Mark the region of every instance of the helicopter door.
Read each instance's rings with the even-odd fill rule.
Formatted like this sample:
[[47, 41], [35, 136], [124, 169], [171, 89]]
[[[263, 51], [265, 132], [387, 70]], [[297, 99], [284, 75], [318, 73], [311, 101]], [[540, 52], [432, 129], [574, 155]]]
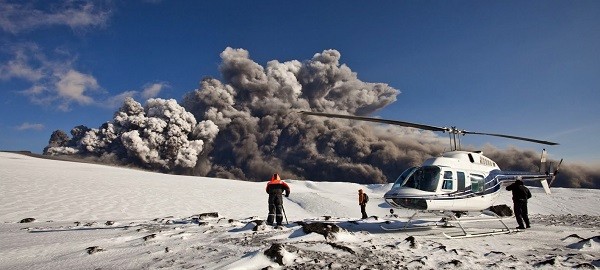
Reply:
[[451, 171], [444, 171], [443, 178], [442, 187], [442, 191], [445, 192], [449, 192], [456, 191], [456, 183], [455, 185], [456, 180], [454, 178], [454, 173]]
[[464, 191], [466, 188], [466, 182], [465, 173], [463, 172], [458, 171], [457, 174], [458, 185], [457, 189], [460, 191]]

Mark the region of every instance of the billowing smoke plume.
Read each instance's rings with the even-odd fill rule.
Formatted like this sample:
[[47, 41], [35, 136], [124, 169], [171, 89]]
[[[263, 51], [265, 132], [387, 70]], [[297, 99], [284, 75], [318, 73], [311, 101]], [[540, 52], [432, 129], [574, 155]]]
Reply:
[[[96, 129], [75, 128], [72, 132], [73, 137], [66, 145], [63, 134], [54, 134], [47, 152], [54, 153], [66, 150], [112, 158], [123, 163], [142, 164], [146, 167], [168, 171], [178, 168], [194, 168], [188, 172], [196, 175], [257, 181], [265, 181], [274, 172], [279, 172], [284, 178], [307, 179], [318, 181], [345, 181], [363, 183], [384, 183], [392, 181], [406, 168], [420, 164], [424, 159], [438, 155], [447, 149], [447, 142], [430, 132], [398, 127], [378, 126], [345, 120], [306, 116], [296, 113], [303, 110], [358, 115], [369, 115], [395, 101], [399, 91], [383, 83], [362, 82], [346, 65], [340, 63], [340, 53], [335, 50], [326, 50], [305, 61], [268, 62], [265, 68], [252, 60], [246, 50], [227, 48], [221, 54], [222, 62], [219, 68], [223, 79], [205, 78], [200, 83], [199, 88], [185, 95], [180, 108], [174, 101], [150, 100], [144, 107], [129, 98], [111, 121]], [[524, 164], [532, 164], [527, 152], [511, 150], [505, 152], [493, 150], [491, 156], [507, 169], [517, 169]], [[577, 184], [561, 179], [570, 179], [569, 170], [565, 169], [564, 178], [557, 179], [557, 185], [590, 187], [597, 183], [599, 173], [591, 171], [592, 179], [586, 173]], [[527, 160], [512, 159], [513, 155], [524, 154]]]
[[178, 104], [175, 100], [149, 99], [144, 107], [139, 103], [128, 97], [120, 108], [115, 114], [113, 120], [104, 124], [99, 129], [91, 129], [84, 126], [75, 127], [70, 131], [73, 137], [69, 140], [65, 139], [66, 133], [57, 130], [52, 134], [49, 145], [43, 153], [53, 155], [78, 153], [84, 155], [93, 155], [107, 159], [115, 159], [125, 163], [131, 163], [148, 168], [164, 171], [183, 172], [192, 168], [196, 165], [198, 157], [203, 148], [205, 142], [212, 141], [218, 132], [217, 126], [209, 120], [197, 123], [195, 117]]
[[390, 172], [384, 168], [398, 168], [407, 163], [405, 158], [394, 158], [394, 152], [401, 153], [405, 151], [398, 145], [379, 136], [367, 126], [350, 127], [349, 122], [303, 117], [296, 112], [303, 110], [311, 110], [364, 115], [372, 113], [396, 100], [397, 90], [385, 84], [361, 82], [347, 66], [339, 64], [340, 54], [334, 50], [327, 50], [315, 55], [312, 59], [304, 62], [294, 61], [284, 62], [270, 61], [265, 68], [251, 60], [246, 50], [228, 48], [221, 54], [222, 62], [220, 66], [223, 82], [213, 78], [204, 79], [197, 90], [186, 95], [183, 102], [184, 107], [200, 119], [209, 119], [219, 126], [220, 132], [212, 145], [209, 156], [197, 168], [197, 174], [221, 177], [264, 181], [274, 172], [279, 172], [285, 177], [316, 180], [347, 181], [366, 183], [382, 183], [394, 178], [398, 171]]

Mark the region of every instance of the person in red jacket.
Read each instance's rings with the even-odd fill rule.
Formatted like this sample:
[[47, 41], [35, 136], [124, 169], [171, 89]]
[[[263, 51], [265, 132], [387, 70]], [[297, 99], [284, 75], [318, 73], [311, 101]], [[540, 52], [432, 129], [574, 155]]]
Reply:
[[290, 192], [290, 188], [285, 182], [281, 180], [279, 174], [275, 173], [267, 184], [266, 191], [269, 195], [268, 202], [269, 208], [269, 212], [267, 220], [267, 225], [273, 225], [274, 220], [276, 221], [278, 226], [282, 226], [283, 216], [283, 200], [282, 196], [285, 191], [285, 197], [289, 197]]
[[368, 218], [368, 216], [366, 212], [366, 205], [368, 201], [368, 197], [367, 197], [366, 193], [364, 193], [362, 189], [359, 189], [358, 192], [358, 202], [361, 208], [362, 219], [364, 219]]

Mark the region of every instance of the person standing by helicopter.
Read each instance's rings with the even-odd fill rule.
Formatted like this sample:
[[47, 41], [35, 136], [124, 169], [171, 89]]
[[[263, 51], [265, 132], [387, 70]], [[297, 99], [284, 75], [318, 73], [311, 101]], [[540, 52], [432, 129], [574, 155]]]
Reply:
[[368, 218], [368, 216], [366, 212], [366, 205], [368, 201], [368, 197], [366, 193], [364, 193], [362, 189], [359, 189], [358, 192], [358, 198], [359, 204], [361, 208], [362, 219], [364, 219]]
[[505, 188], [507, 190], [512, 192], [512, 198], [514, 205], [514, 212], [518, 225], [517, 229], [521, 229], [530, 228], [530, 222], [528, 216], [527, 200], [532, 196], [528, 188], [524, 184], [521, 180], [517, 180]]
[[289, 197], [290, 192], [290, 188], [285, 182], [281, 180], [279, 174], [275, 173], [267, 184], [266, 191], [269, 195], [268, 199], [269, 211], [267, 221], [267, 225], [273, 225], [273, 222], [276, 221], [278, 226], [282, 226], [283, 216], [283, 200], [282, 196], [285, 191], [285, 197]]

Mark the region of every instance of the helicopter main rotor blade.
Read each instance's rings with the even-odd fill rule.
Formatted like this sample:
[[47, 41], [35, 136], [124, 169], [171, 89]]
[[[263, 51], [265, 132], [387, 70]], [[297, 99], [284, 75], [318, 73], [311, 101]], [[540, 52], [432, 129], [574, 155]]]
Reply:
[[440, 131], [445, 132], [450, 130], [449, 128], [426, 125], [401, 121], [391, 120], [376, 118], [357, 116], [326, 113], [304, 111], [300, 111], [301, 114], [327, 117], [334, 118], [339, 118], [365, 121], [381, 123], [396, 125], [421, 129], [435, 131]]
[[550, 145], [558, 145], [558, 143], [528, 138], [501, 134], [486, 133], [474, 132], [466, 131], [462, 131], [463, 134], [467, 134], [484, 135], [501, 137], [513, 139], [526, 141], [533, 142], [541, 144]]
[[531, 142], [548, 145], [558, 145], [558, 143], [534, 139], [516, 136], [500, 134], [490, 133], [473, 132], [469, 131], [462, 130], [458, 130], [454, 128], [440, 127], [415, 123], [400, 121], [376, 118], [349, 115], [315, 112], [304, 111], [300, 111], [301, 114], [319, 116], [334, 118], [340, 118], [344, 119], [357, 120], [381, 123], [403, 126], [408, 127], [417, 128], [426, 130], [448, 132], [455, 134], [468, 134], [483, 135], [494, 136], [518, 140], [528, 141]]

